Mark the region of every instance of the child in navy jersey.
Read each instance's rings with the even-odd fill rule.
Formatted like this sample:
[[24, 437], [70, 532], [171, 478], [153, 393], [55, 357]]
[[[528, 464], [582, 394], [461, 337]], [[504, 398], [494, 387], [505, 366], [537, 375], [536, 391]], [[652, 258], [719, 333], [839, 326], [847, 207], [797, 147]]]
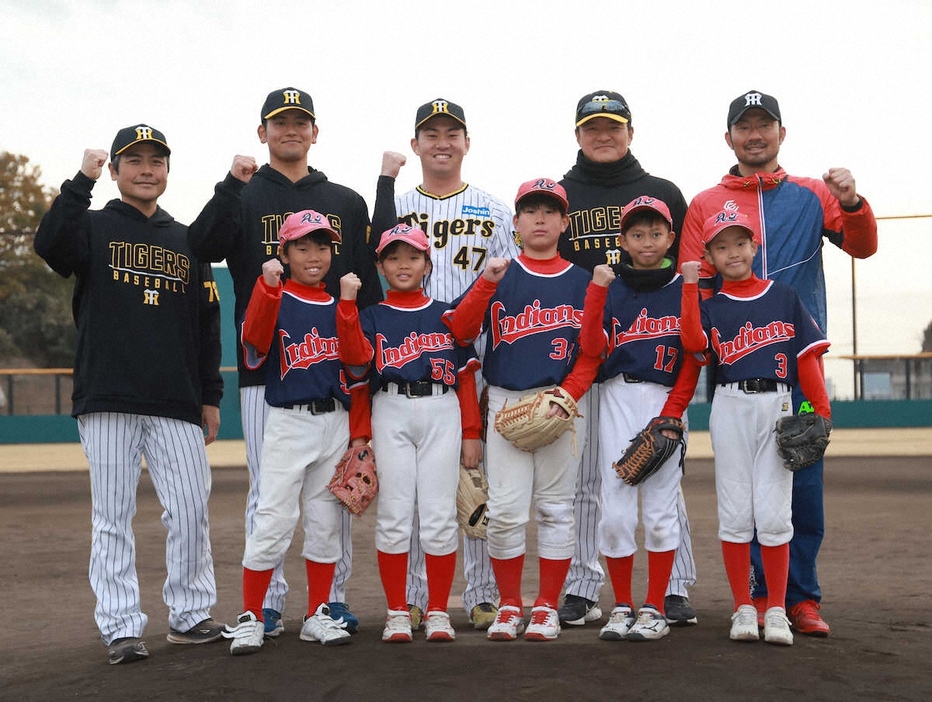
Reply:
[[706, 219], [702, 234], [705, 260], [713, 265], [724, 281], [720, 292], [698, 304], [699, 261], [682, 263], [684, 281], [681, 338], [687, 353], [708, 351], [715, 363], [715, 389], [710, 418], [710, 431], [715, 461], [720, 537], [726, 571], [736, 606], [729, 637], [734, 641], [759, 640], [757, 611], [749, 592], [750, 544], [756, 529], [769, 590], [764, 622], [765, 642], [790, 646], [794, 640], [784, 608], [789, 562], [789, 543], [793, 533], [791, 505], [793, 474], [785, 469], [777, 451], [774, 429], [777, 418], [792, 414], [791, 389], [798, 383], [818, 414], [828, 418], [831, 413], [819, 359], [829, 344], [793, 288], [780, 282], [756, 278], [751, 267], [758, 245], [747, 215], [734, 211], [721, 211]]
[[[670, 632], [663, 611], [664, 597], [681, 535], [677, 509], [682, 475], [682, 455], [679, 451], [654, 474], [637, 486], [626, 485], [615, 472], [612, 463], [620, 458], [631, 440], [654, 416], [682, 417], [695, 389], [700, 367], [693, 357], [685, 358], [680, 340], [681, 279], [668, 255], [676, 237], [669, 207], [659, 199], [642, 194], [623, 208], [618, 245], [628, 253], [631, 261], [618, 266], [618, 277], [608, 264], [596, 265], [587, 295], [581, 339], [582, 348], [592, 355], [606, 354], [600, 374], [599, 436], [602, 516], [599, 525], [599, 544], [611, 579], [616, 603], [608, 622], [600, 632], [601, 640], [658, 640]], [[635, 616], [632, 593], [632, 573], [638, 523], [639, 497], [649, 575], [647, 598]]]
[[[286, 553], [302, 507], [305, 531], [304, 549], [308, 584], [308, 610], [299, 638], [328, 645], [346, 644], [351, 640], [344, 621], [332, 619], [327, 604], [336, 563], [341, 558], [341, 503], [326, 489], [335, 467], [348, 445], [365, 443], [368, 426], [356, 420], [351, 433], [350, 410], [350, 390], [340, 358], [336, 330], [336, 300], [326, 290], [322, 282], [330, 267], [333, 245], [341, 240], [325, 216], [309, 209], [288, 216], [279, 232], [281, 262], [275, 257], [264, 263], [246, 311], [243, 326], [244, 360], [250, 368], [266, 367], [265, 399], [270, 408], [265, 428], [260, 465], [261, 490], [253, 532], [248, 536], [243, 561], [243, 613], [238, 617], [237, 626], [227, 632], [233, 655], [257, 652], [263, 643], [262, 604], [274, 570]], [[282, 285], [283, 263], [289, 266], [290, 276]]]
[[[501, 597], [498, 616], [487, 632], [489, 640], [512, 641], [525, 629], [521, 584], [526, 548], [526, 527], [533, 503], [537, 523], [540, 587], [524, 637], [529, 640], [546, 641], [558, 638], [560, 626], [556, 608], [575, 545], [573, 502], [580, 450], [575, 438], [587, 436], [584, 416], [573, 417], [574, 429], [532, 454], [516, 448], [495, 430], [491, 415], [530, 392], [559, 385], [578, 402], [592, 384], [599, 358], [580, 354], [578, 340], [589, 273], [560, 257], [556, 250], [560, 233], [567, 228], [567, 198], [561, 185], [545, 177], [521, 185], [516, 200], [515, 229], [522, 239], [523, 253], [515, 260], [492, 259], [454, 313], [454, 332], [464, 325], [463, 336], [476, 336], [483, 323], [488, 333], [482, 373], [489, 386], [489, 414], [486, 453], [489, 493], [488, 546]], [[564, 412], [554, 404], [550, 412]]]
[[368, 375], [372, 404], [372, 443], [379, 462], [380, 488], [375, 534], [380, 574], [388, 606], [382, 641], [402, 643], [412, 641], [412, 618], [405, 598], [409, 551], [415, 516], [419, 518], [419, 537], [426, 561], [428, 601], [424, 625], [427, 642], [454, 641], [455, 634], [446, 608], [454, 578], [459, 529], [456, 518], [456, 494], [461, 456], [465, 465], [476, 465], [481, 455], [479, 417], [475, 375], [479, 365], [473, 344], [452, 334], [446, 320], [452, 305], [425, 296], [422, 284], [431, 267], [430, 245], [424, 231], [401, 223], [382, 234], [377, 249], [379, 270], [388, 284], [386, 301], [357, 312], [356, 299], [362, 281], [353, 273], [342, 277], [338, 322], [342, 356], [354, 378]]

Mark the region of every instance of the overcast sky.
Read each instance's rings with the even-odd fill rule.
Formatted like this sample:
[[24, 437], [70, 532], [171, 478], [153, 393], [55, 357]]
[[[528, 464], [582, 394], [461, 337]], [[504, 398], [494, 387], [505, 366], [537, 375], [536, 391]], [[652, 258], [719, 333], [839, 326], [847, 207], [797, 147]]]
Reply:
[[[371, 205], [383, 150], [407, 153], [417, 106], [443, 96], [464, 106], [472, 143], [464, 168], [464, 178], [510, 202], [520, 182], [543, 175], [559, 179], [575, 162], [574, 107], [580, 96], [596, 89], [618, 90], [631, 105], [635, 134], [632, 150], [647, 171], [677, 182], [687, 199], [717, 182], [735, 161], [723, 138], [728, 102], [752, 88], [778, 97], [787, 133], [779, 161], [790, 173], [818, 177], [830, 166], [848, 166], [878, 216], [932, 214], [932, 188], [928, 183], [932, 146], [925, 123], [932, 110], [932, 1], [788, 0], [774, 2], [626, 0], [425, 2], [357, 0], [205, 0], [182, 2], [143, 0], [0, 0], [0, 150], [23, 154], [42, 169], [44, 183], [56, 186], [79, 170], [84, 148], [108, 148], [118, 128], [144, 121], [164, 131], [173, 150], [170, 183], [160, 203], [182, 223], [194, 218], [238, 152], [268, 160], [256, 134], [261, 104], [269, 91], [292, 84], [313, 95], [320, 133], [309, 160], [331, 179], [357, 189]], [[923, 328], [932, 320], [932, 219], [881, 222], [879, 254], [856, 265], [858, 353], [918, 353]], [[831, 357], [852, 352], [851, 264], [848, 258], [830, 246], [826, 249]], [[399, 179], [399, 191], [419, 183], [419, 167], [413, 157]], [[850, 363], [829, 363], [836, 387], [850, 385]], [[99, 183], [93, 207], [118, 194], [112, 182]]]

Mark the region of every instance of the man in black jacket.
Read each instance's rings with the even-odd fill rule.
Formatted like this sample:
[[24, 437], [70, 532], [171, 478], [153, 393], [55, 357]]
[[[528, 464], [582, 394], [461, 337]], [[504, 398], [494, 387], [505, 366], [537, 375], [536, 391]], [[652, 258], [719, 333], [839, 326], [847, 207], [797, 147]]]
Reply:
[[170, 150], [162, 132], [143, 124], [119, 130], [111, 148], [109, 170], [122, 198], [90, 212], [91, 192], [109, 156], [105, 150], [86, 150], [79, 174], [67, 181], [37, 231], [34, 249], [62, 277], [76, 276], [73, 307], [78, 333], [74, 373], [73, 414], [77, 419], [81, 441], [89, 463], [92, 498], [91, 584], [97, 599], [95, 616], [111, 665], [141, 660], [149, 655], [141, 638], [148, 618], [141, 610], [132, 524], [143, 455], [164, 511], [162, 521], [167, 529], [167, 578], [162, 595], [169, 610], [169, 643], [204, 644], [219, 639], [224, 625], [212, 621], [209, 611], [217, 601], [208, 525], [208, 501], [212, 479], [204, 446], [217, 437], [221, 396], [219, 302], [209, 264], [201, 264], [188, 247], [187, 230], [157, 204], [167, 185]]
[[[616, 267], [626, 264], [627, 256], [617, 243], [623, 206], [641, 195], [656, 197], [669, 207], [677, 237], [668, 255], [675, 260], [687, 204], [678, 187], [668, 180], [653, 176], [644, 170], [629, 149], [634, 133], [630, 108], [620, 93], [602, 90], [585, 95], [578, 101], [575, 119], [575, 135], [580, 148], [576, 163], [561, 181], [569, 200], [569, 226], [560, 239], [559, 252], [565, 258], [591, 271], [596, 265], [607, 264]], [[575, 504], [577, 546], [566, 583], [566, 597], [559, 613], [562, 624], [580, 625], [600, 619], [599, 594], [605, 578], [599, 560], [598, 525], [601, 517], [598, 454], [599, 385], [595, 382], [587, 395], [587, 407], [579, 410], [589, 418], [589, 434], [582, 457]], [[680, 493], [680, 521], [682, 540], [677, 552], [665, 604], [666, 616], [671, 625], [685, 625], [698, 623], [688, 599], [687, 586], [694, 584], [696, 576], [685, 506]]]

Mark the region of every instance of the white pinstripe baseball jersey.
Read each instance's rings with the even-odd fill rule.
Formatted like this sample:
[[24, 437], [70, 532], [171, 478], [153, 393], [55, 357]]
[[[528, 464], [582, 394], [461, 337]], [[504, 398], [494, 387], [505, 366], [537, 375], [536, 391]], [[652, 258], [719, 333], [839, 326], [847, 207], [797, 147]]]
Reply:
[[479, 275], [490, 257], [516, 258], [520, 252], [514, 238], [512, 211], [503, 201], [469, 184], [464, 184], [460, 190], [442, 197], [432, 195], [419, 187], [395, 197], [395, 208], [399, 220], [422, 229], [431, 241], [432, 272], [424, 281], [425, 294], [437, 300], [449, 302], [461, 296]]

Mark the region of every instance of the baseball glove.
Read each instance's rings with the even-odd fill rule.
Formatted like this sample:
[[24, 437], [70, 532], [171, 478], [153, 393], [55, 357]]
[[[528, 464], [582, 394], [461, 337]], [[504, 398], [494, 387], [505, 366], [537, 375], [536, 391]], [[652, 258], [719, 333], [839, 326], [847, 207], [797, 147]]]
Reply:
[[[532, 453], [539, 449], [552, 443], [567, 430], [575, 427], [574, 419], [578, 414], [575, 400], [560, 385], [553, 388], [526, 395], [509, 407], [507, 403], [495, 414], [494, 429], [519, 449]], [[548, 418], [551, 403], [555, 403], [566, 411], [568, 417], [564, 418], [558, 415]]]
[[361, 515], [371, 503], [378, 493], [378, 481], [375, 457], [371, 448], [368, 444], [349, 448], [338, 463], [334, 474], [327, 487], [342, 504], [354, 515]]
[[[675, 452], [679, 448], [681, 452], [680, 463], [682, 468], [685, 449], [685, 442], [683, 438], [684, 423], [677, 417], [654, 417], [631, 441], [621, 458], [612, 465], [621, 479], [630, 486], [637, 485], [658, 470]], [[672, 439], [663, 434], [664, 429], [676, 433], [678, 438]]]
[[777, 420], [775, 429], [778, 453], [784, 460], [784, 466], [792, 472], [813, 464], [822, 458], [829, 442], [829, 436], [833, 428], [832, 421], [815, 413], [806, 414], [784, 416]]
[[461, 461], [457, 494], [457, 520], [465, 535], [474, 538], [485, 539], [488, 520], [487, 510], [488, 492], [488, 484], [485, 476], [480, 467], [466, 468]]

